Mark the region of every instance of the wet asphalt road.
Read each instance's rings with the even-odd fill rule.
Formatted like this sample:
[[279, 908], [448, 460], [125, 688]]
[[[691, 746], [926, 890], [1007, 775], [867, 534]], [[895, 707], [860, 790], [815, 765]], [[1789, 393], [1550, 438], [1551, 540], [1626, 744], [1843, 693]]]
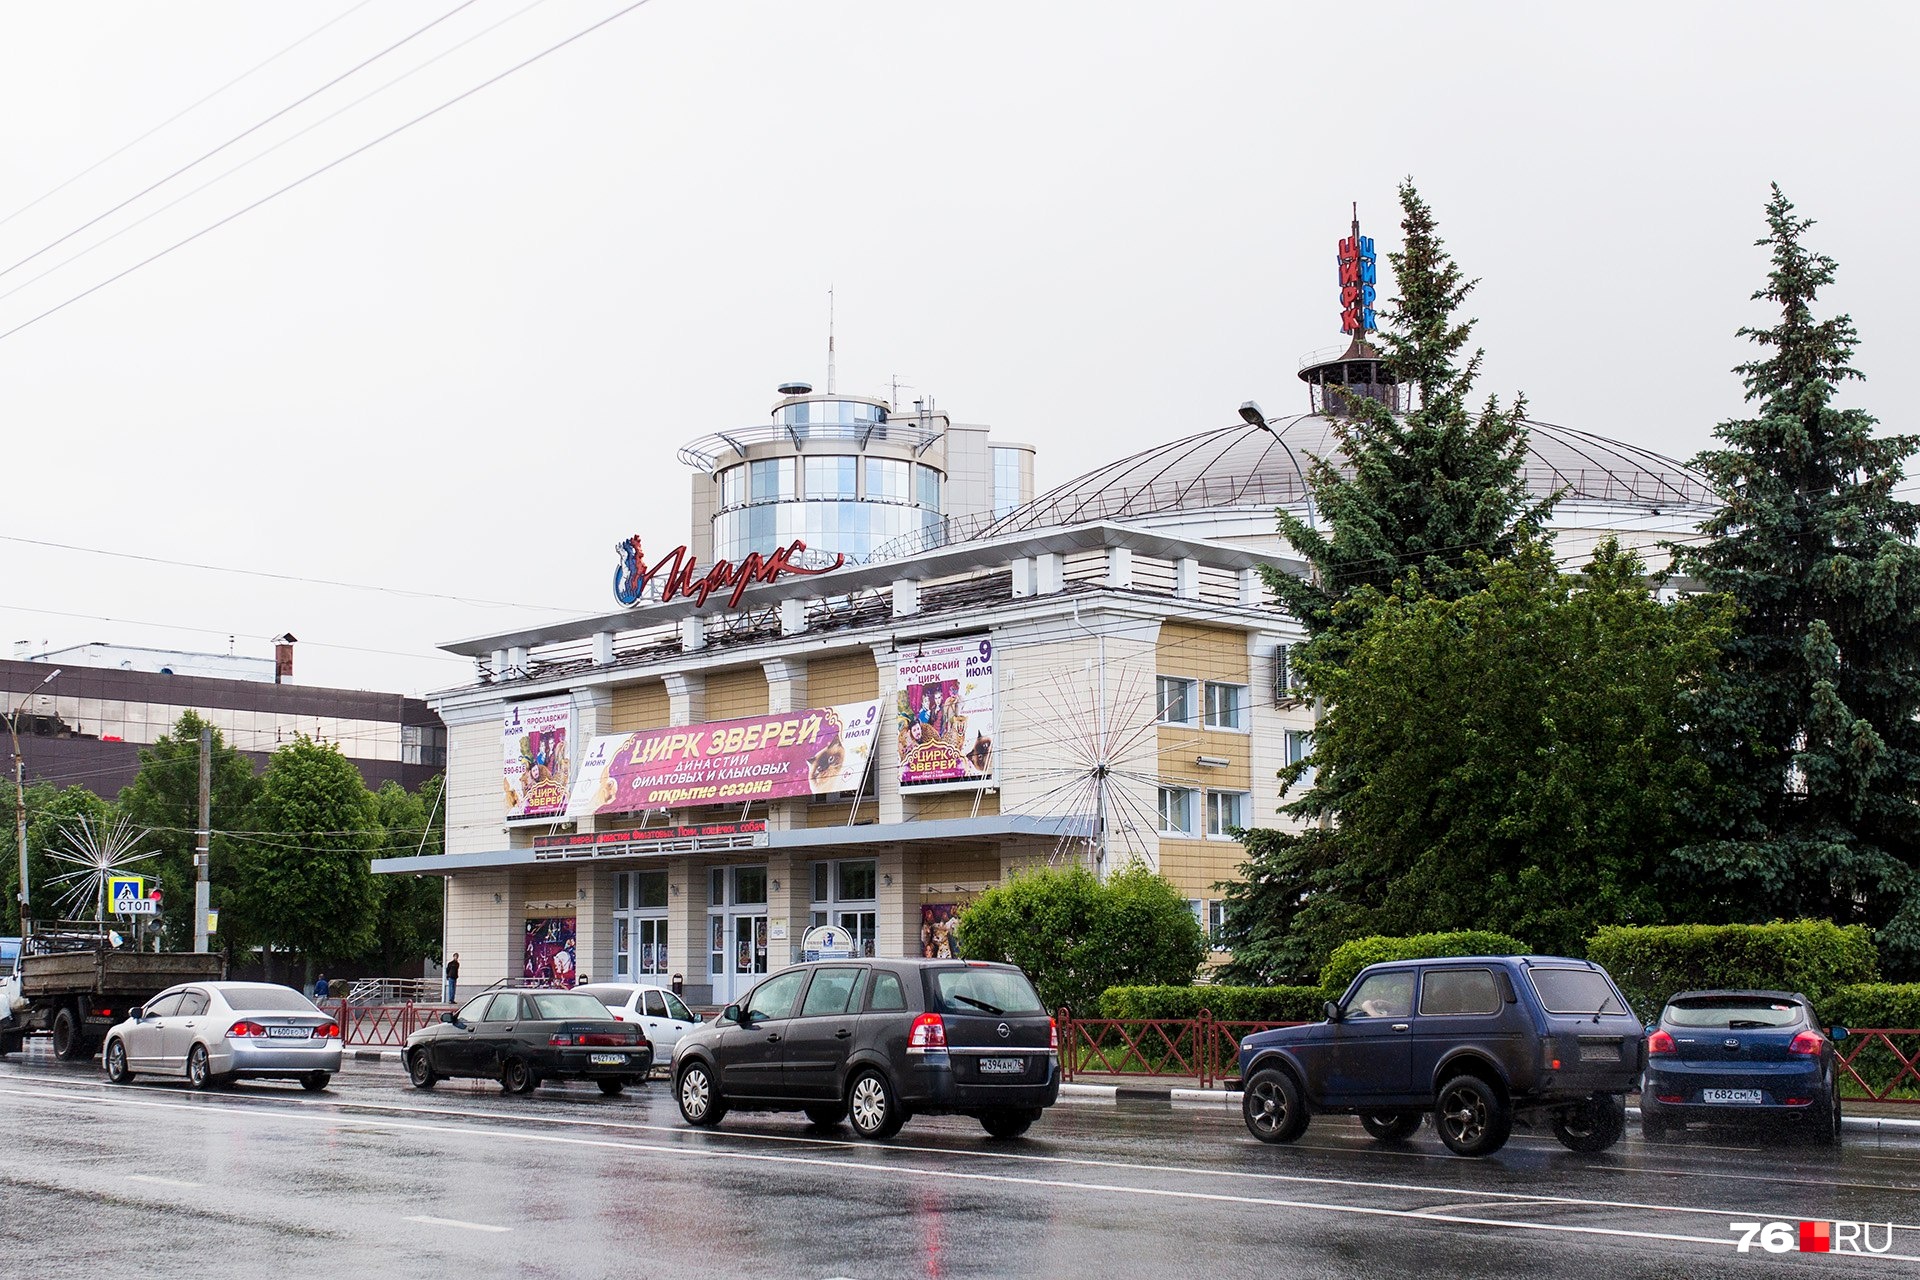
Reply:
[[[808, 1130], [799, 1117], [732, 1114], [716, 1132], [686, 1129], [661, 1083], [609, 1100], [590, 1087], [547, 1085], [530, 1098], [504, 1098], [495, 1086], [451, 1081], [426, 1094], [409, 1088], [398, 1066], [357, 1066], [316, 1096], [284, 1083], [253, 1083], [203, 1096], [163, 1081], [111, 1088], [93, 1067], [56, 1063], [39, 1047], [0, 1062], [0, 1275], [99, 1277], [378, 1274], [469, 1279], [497, 1276], [1278, 1276], [1675, 1277], [1829, 1272], [1920, 1274], [1920, 1136], [1849, 1135], [1841, 1152], [1721, 1133], [1650, 1147], [1636, 1133], [1605, 1156], [1581, 1156], [1523, 1130], [1492, 1160], [1457, 1160], [1426, 1129], [1406, 1146], [1380, 1147], [1347, 1118], [1322, 1118], [1291, 1148], [1261, 1146], [1225, 1108], [1140, 1109], [1063, 1101], [1023, 1141], [991, 1142], [970, 1119], [919, 1118], [888, 1144]], [[1836, 1218], [1894, 1224], [1892, 1257], [1873, 1259], [1734, 1253], [1729, 1222]]]

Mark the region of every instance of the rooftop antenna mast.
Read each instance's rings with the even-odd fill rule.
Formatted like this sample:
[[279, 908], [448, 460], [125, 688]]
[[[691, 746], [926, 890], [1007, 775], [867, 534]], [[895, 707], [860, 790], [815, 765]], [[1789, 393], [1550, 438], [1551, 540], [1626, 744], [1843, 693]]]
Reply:
[[830, 284], [829, 293], [829, 329], [826, 390], [829, 395], [835, 394], [836, 386], [834, 327], [834, 289]]

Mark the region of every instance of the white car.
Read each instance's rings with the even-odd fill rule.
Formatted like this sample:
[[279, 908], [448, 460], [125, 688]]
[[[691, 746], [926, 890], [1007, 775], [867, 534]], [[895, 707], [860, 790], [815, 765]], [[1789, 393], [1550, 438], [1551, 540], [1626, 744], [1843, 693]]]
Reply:
[[210, 1089], [235, 1079], [297, 1079], [307, 1091], [324, 1090], [342, 1062], [342, 1038], [340, 1025], [296, 990], [272, 983], [202, 982], [171, 988], [154, 997], [107, 1033], [103, 1056], [107, 1079], [116, 1085], [131, 1082], [141, 1072], [184, 1078], [196, 1089]]
[[674, 1049], [682, 1035], [701, 1022], [701, 1017], [690, 1010], [679, 996], [664, 988], [630, 983], [594, 983], [573, 989], [598, 999], [618, 1020], [639, 1023], [654, 1049], [654, 1061], [657, 1066], [665, 1066], [671, 1062]]

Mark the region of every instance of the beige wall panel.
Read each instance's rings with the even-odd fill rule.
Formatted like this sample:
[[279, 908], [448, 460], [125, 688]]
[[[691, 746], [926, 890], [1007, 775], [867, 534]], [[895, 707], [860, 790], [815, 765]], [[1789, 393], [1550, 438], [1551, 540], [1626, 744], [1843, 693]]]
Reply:
[[512, 877], [505, 871], [458, 874], [447, 878], [447, 922], [443, 956], [459, 955], [462, 963], [457, 995], [464, 999], [497, 980], [520, 976], [524, 924], [512, 891]]
[[706, 718], [711, 721], [725, 720], [766, 714], [769, 706], [767, 680], [763, 668], [755, 666], [715, 672], [708, 675], [706, 683]]
[[862, 803], [852, 825], [848, 821], [850, 805], [832, 804], [808, 805], [804, 807], [804, 818], [798, 825], [810, 828], [821, 828], [864, 824], [878, 821], [878, 806], [875, 801], [869, 800]]
[[905, 793], [906, 816], [909, 821], [960, 818], [992, 815], [1000, 813], [1000, 796], [979, 791], [958, 791], [927, 794]]
[[624, 686], [614, 689], [609, 732], [620, 733], [666, 727], [670, 724], [669, 701], [665, 683], [658, 681]]
[[808, 664], [807, 683], [809, 705], [822, 706], [870, 700], [878, 696], [878, 669], [872, 651], [817, 658]]
[[475, 723], [450, 725], [448, 732], [448, 764], [445, 800], [448, 820], [447, 853], [481, 852], [506, 847], [501, 828], [504, 821], [505, 801], [502, 785], [502, 733], [498, 719], [487, 719]]

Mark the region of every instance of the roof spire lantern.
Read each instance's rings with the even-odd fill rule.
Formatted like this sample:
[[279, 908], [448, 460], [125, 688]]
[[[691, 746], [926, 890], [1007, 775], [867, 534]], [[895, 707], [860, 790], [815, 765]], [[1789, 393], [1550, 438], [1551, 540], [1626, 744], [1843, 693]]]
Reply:
[[1350, 235], [1338, 242], [1337, 262], [1342, 331], [1351, 338], [1346, 348], [1319, 351], [1304, 358], [1298, 376], [1308, 384], [1312, 411], [1331, 416], [1351, 416], [1355, 399], [1375, 400], [1398, 412], [1405, 401], [1403, 389], [1392, 377], [1379, 350], [1367, 338], [1376, 329], [1377, 261], [1374, 238], [1362, 235], [1355, 202]]

